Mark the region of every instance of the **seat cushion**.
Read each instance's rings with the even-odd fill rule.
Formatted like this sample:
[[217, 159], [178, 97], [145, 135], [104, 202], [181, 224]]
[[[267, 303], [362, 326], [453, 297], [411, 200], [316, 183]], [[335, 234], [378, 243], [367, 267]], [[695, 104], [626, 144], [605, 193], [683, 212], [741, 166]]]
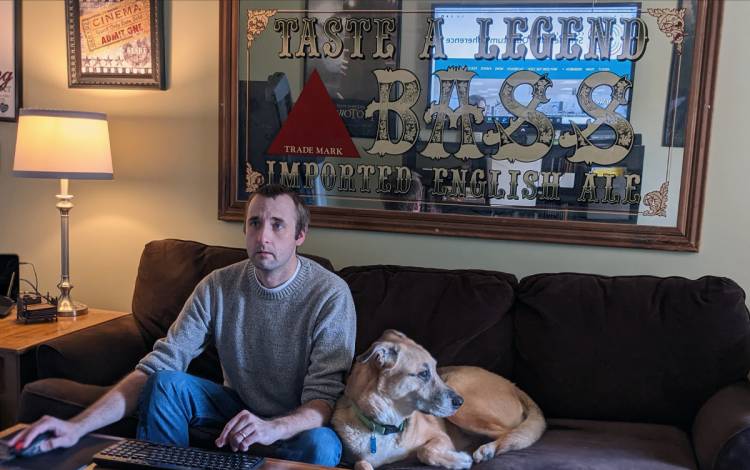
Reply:
[[550, 420], [548, 429], [537, 444], [523, 450], [507, 453], [482, 466], [476, 466], [477, 470], [494, 468], [553, 469], [567, 469], [628, 470], [632, 469], [645, 470], [697, 469], [692, 447], [687, 434], [677, 427], [664, 425], [599, 421], [573, 420]]
[[[685, 432], [674, 426], [633, 423], [575, 420], [549, 420], [548, 429], [539, 441], [530, 447], [506, 453], [472, 467], [477, 470], [613, 470], [662, 470], [697, 469], [689, 439]], [[389, 465], [383, 468], [390, 470], [413, 468], [429, 468], [411, 459]]]
[[547, 417], [675, 424], [688, 430], [700, 406], [719, 389], [744, 378], [750, 367], [750, 323], [743, 290], [731, 279], [708, 276], [693, 280], [677, 277], [630, 276], [616, 277], [569, 273], [533, 275], [522, 280], [518, 287], [515, 323], [515, 336], [517, 348], [516, 383], [537, 401]]
[[400, 330], [422, 345], [435, 356], [439, 365], [479, 365], [508, 377], [512, 370], [512, 321], [510, 310], [514, 300], [515, 277], [507, 273], [477, 270], [455, 270], [380, 265], [348, 267], [338, 273], [350, 285], [357, 313], [357, 333], [356, 350], [359, 355], [388, 328]]

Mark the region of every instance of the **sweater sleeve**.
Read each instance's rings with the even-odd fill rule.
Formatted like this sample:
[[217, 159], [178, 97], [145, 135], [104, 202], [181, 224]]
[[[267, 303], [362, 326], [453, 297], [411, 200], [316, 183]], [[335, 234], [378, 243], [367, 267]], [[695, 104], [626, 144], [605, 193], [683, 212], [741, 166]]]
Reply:
[[184, 305], [182, 310], [168, 331], [166, 337], [157, 340], [152, 351], [142, 358], [135, 368], [149, 375], [160, 370], [166, 370], [185, 371], [192, 360], [205, 349], [211, 338], [211, 288], [212, 280], [210, 274], [198, 284]]
[[322, 310], [317, 317], [312, 338], [310, 361], [303, 385], [301, 400], [303, 404], [316, 399], [325, 401], [333, 408], [336, 401], [344, 390], [344, 379], [350, 368], [353, 360], [356, 335], [356, 317], [354, 303], [348, 287], [344, 284], [324, 305]]

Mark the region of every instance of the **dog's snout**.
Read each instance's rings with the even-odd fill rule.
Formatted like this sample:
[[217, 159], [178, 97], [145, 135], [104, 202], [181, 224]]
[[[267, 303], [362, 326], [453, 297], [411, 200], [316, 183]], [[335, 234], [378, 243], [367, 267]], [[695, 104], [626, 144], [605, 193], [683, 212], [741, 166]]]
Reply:
[[459, 395], [455, 393], [453, 393], [451, 397], [451, 403], [455, 409], [458, 409], [464, 403], [464, 399]]

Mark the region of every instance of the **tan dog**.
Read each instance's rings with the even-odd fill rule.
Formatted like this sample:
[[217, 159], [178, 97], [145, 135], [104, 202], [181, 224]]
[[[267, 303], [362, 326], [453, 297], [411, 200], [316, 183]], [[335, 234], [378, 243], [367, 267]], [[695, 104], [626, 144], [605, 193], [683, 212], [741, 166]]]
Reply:
[[436, 361], [425, 349], [398, 331], [388, 330], [368, 350], [358, 357], [348, 379], [344, 395], [337, 403], [332, 420], [333, 426], [344, 443], [344, 460], [355, 463], [355, 470], [368, 470], [414, 455], [425, 464], [456, 469], [470, 468], [473, 463], [487, 460], [500, 453], [528, 447], [540, 438], [546, 426], [542, 411], [526, 394], [504, 378], [477, 367], [448, 367], [436, 369]]

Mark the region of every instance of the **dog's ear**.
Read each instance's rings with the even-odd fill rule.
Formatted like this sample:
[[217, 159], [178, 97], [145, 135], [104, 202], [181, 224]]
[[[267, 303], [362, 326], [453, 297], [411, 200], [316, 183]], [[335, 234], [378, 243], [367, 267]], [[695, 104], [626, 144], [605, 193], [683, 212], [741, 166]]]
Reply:
[[398, 358], [399, 349], [396, 344], [386, 341], [379, 341], [372, 344], [370, 348], [356, 358], [357, 362], [366, 363], [374, 358], [377, 362], [378, 366], [382, 369], [393, 367], [396, 363]]
[[382, 338], [388, 337], [389, 336], [393, 336], [397, 338], [398, 339], [406, 339], [407, 337], [405, 334], [397, 330], [393, 329], [389, 329], [385, 330], [382, 336]]

